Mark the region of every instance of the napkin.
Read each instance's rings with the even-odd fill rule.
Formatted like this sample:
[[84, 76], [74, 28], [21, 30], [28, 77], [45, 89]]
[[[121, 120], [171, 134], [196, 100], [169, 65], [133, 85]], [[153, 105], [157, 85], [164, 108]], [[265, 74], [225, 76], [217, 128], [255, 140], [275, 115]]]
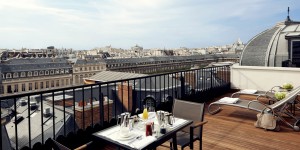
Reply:
[[172, 126], [169, 127], [172, 128], [173, 128], [178, 126], [185, 122], [186, 120], [178, 118], [175, 118], [175, 121]]
[[257, 91], [258, 90], [250, 89], [243, 89], [245, 90], [241, 90], [240, 93], [251, 94], [255, 94]]
[[96, 134], [100, 135], [110, 137], [114, 134], [118, 133], [120, 131], [120, 127], [118, 126], [116, 127], [114, 127], [98, 133]]
[[232, 104], [236, 103], [239, 99], [240, 98], [233, 98], [227, 97], [224, 97], [218, 101], [224, 103]]
[[137, 149], [141, 149], [148, 145], [149, 144], [156, 140], [157, 139], [153, 136], [145, 136], [147, 137], [143, 137], [143, 139], [134, 141], [132, 144], [133, 147]]

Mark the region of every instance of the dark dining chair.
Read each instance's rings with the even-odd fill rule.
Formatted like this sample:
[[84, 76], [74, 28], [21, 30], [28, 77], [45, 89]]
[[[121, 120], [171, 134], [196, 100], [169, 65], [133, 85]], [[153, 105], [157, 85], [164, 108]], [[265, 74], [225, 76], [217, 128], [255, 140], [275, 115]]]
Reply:
[[[56, 150], [71, 150], [71, 149], [62, 144], [57, 141], [53, 139], [52, 138], [53, 144], [53, 149]], [[92, 141], [89, 142], [74, 149], [75, 150], [85, 150], [89, 149], [89, 148], [92, 143]]]
[[190, 146], [190, 149], [193, 149], [193, 142], [197, 140], [199, 141], [199, 149], [201, 150], [202, 148], [202, 135], [203, 125], [207, 123], [207, 121], [203, 121], [204, 119], [204, 114], [205, 104], [203, 103], [197, 103], [191, 102], [175, 99], [173, 107], [173, 113], [174, 117], [180, 118], [193, 121], [193, 124], [188, 127], [184, 128], [182, 131], [178, 132], [176, 137], [177, 141], [177, 145], [173, 145], [173, 141], [171, 139], [170, 142], [170, 148], [172, 148], [178, 145], [180, 145], [182, 150], [187, 146]]

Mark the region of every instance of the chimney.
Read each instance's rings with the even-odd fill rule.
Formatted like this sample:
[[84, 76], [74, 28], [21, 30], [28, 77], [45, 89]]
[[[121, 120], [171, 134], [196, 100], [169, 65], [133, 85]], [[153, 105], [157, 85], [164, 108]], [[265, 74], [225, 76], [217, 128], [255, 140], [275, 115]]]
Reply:
[[[75, 106], [75, 119], [77, 124], [79, 128], [84, 129], [87, 127], [92, 125], [93, 122], [93, 124], [100, 123], [100, 113], [103, 112], [104, 112], [104, 121], [108, 121], [109, 122], [112, 117], [113, 105], [113, 101], [111, 100], [108, 102], [104, 100], [103, 103], [103, 111], [101, 110], [100, 112], [99, 101], [94, 102], [92, 107], [91, 103], [87, 103], [87, 101], [91, 102], [91, 100], [85, 100], [84, 103], [81, 101], [78, 102], [78, 105]], [[83, 106], [84, 105], [84, 108]]]
[[83, 100], [81, 100], [78, 102], [78, 106], [81, 107], [82, 107], [87, 105], [87, 102], [85, 100], [83, 103]]
[[132, 110], [133, 99], [132, 97], [133, 93], [132, 88], [132, 84], [128, 84], [128, 82], [123, 82], [123, 83], [118, 85], [118, 97], [120, 102], [123, 106], [125, 109], [125, 111], [131, 112]]
[[187, 72], [185, 75], [185, 80], [190, 86], [191, 84], [191, 86], [194, 90], [196, 86], [196, 77], [194, 72]]

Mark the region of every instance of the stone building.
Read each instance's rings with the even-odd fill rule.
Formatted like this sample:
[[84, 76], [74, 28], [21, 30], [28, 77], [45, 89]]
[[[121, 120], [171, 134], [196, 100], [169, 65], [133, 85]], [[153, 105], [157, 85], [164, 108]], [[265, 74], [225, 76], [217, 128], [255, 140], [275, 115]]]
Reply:
[[67, 61], [72, 64], [73, 72], [72, 76], [73, 80], [72, 84], [75, 85], [79, 85], [84, 84], [84, 78], [87, 78], [92, 76], [99, 72], [106, 70], [106, 64], [104, 60], [102, 59], [70, 59]]
[[1, 94], [5, 95], [17, 93], [22, 92], [37, 91], [55, 88], [70, 86], [72, 83], [72, 66], [68, 63], [66, 59], [62, 58], [13, 58], [1, 62], [0, 66], [1, 70], [1, 81], [2, 81], [1, 85], [2, 89]]

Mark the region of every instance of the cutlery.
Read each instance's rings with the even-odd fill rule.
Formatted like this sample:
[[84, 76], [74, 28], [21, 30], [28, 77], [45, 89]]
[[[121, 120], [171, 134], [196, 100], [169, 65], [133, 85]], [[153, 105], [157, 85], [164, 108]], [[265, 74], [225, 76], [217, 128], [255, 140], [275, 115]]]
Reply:
[[141, 140], [143, 136], [141, 135], [138, 136], [134, 139], [132, 141], [128, 142], [128, 144], [132, 144], [133, 142], [137, 140]]

